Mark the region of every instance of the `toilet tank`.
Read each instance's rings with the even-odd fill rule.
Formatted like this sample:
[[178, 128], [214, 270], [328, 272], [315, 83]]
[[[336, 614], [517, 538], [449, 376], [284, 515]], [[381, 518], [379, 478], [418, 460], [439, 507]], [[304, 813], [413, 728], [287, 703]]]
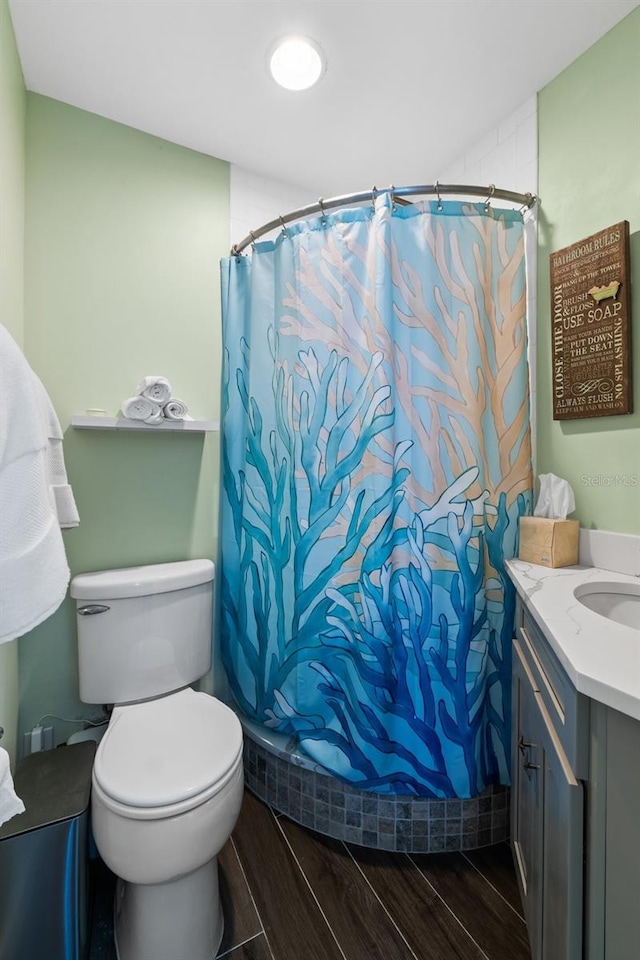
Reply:
[[77, 618], [80, 699], [88, 703], [121, 703], [152, 698], [188, 685], [207, 673], [211, 666], [213, 562], [206, 560], [192, 560], [111, 570], [77, 575], [71, 580], [71, 596], [76, 600]]

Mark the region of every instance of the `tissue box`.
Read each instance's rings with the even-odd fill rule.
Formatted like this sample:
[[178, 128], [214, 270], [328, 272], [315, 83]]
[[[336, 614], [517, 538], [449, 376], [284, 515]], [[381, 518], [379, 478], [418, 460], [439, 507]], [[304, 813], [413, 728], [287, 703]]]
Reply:
[[578, 560], [579, 531], [580, 525], [578, 520], [565, 520], [534, 517], [521, 517], [519, 524], [519, 559], [552, 568], [576, 564]]

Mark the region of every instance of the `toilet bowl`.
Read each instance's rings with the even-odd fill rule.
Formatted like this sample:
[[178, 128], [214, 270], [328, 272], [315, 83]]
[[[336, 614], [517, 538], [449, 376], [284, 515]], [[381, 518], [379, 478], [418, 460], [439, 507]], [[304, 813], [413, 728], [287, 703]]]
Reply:
[[119, 879], [115, 907], [115, 935], [118, 960], [212, 960], [222, 940], [223, 921], [218, 890], [217, 856], [231, 834], [239, 813], [243, 790], [242, 735], [237, 717], [228, 707], [206, 694], [186, 689], [153, 701], [115, 707], [109, 725], [98, 749], [94, 765], [91, 813], [94, 838], [102, 859]]
[[114, 702], [112, 715], [96, 754], [92, 778], [92, 830], [99, 853], [118, 879], [114, 910], [116, 950], [119, 960], [213, 960], [222, 939], [223, 922], [218, 885], [217, 855], [229, 837], [237, 820], [243, 795], [242, 728], [234, 712], [220, 701], [187, 685], [208, 670], [210, 662], [212, 564], [208, 561], [192, 561], [77, 576], [72, 582], [72, 594], [77, 600], [81, 695], [89, 702]]
[[237, 718], [229, 708], [208, 695], [187, 689], [148, 703], [117, 707], [97, 753], [93, 771], [92, 822], [95, 841], [102, 858], [119, 879], [115, 908], [116, 946], [120, 960], [181, 960], [212, 960], [224, 932], [217, 884], [217, 855], [232, 832], [243, 796], [242, 737]]

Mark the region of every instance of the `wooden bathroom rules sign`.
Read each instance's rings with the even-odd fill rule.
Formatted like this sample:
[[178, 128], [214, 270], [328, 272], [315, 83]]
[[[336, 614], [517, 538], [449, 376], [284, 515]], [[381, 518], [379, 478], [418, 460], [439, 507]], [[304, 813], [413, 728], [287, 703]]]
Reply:
[[631, 340], [629, 242], [629, 223], [623, 221], [550, 255], [552, 345], [553, 415], [554, 420], [607, 416], [632, 413]]

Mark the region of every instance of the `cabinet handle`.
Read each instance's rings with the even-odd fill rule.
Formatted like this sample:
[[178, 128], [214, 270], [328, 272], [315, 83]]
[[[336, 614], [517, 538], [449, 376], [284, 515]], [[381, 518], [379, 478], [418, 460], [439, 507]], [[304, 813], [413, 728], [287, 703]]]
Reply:
[[526, 750], [526, 749], [537, 748], [538, 745], [532, 742], [526, 742], [521, 734], [518, 744], [518, 747], [523, 756]]
[[528, 762], [524, 764], [524, 768], [528, 770], [535, 770], [540, 769], [541, 765]]
[[[554, 688], [527, 632], [523, 625], [520, 629], [520, 634], [527, 647], [529, 653], [537, 668], [539, 674], [545, 686], [551, 701], [563, 725], [565, 722], [565, 715], [564, 708]], [[538, 689], [536, 684], [533, 682], [534, 689]]]

